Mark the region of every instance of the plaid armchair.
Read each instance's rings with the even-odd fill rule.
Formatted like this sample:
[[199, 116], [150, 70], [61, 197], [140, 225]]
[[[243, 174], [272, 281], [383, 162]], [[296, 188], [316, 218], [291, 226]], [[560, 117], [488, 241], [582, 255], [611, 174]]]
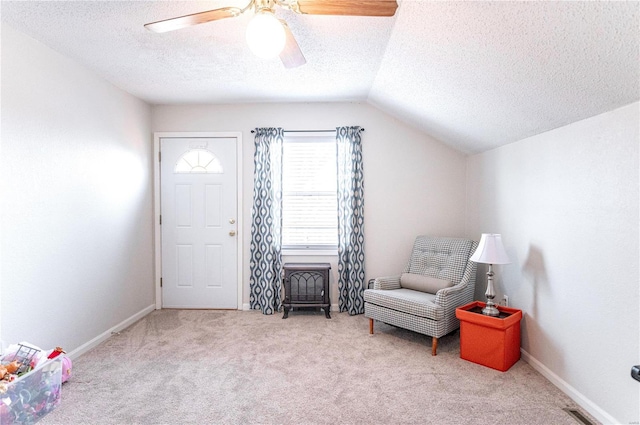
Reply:
[[432, 337], [432, 355], [436, 356], [437, 350], [438, 338], [458, 329], [460, 325], [455, 313], [456, 308], [473, 301], [477, 264], [469, 260], [478, 245], [474, 240], [424, 236], [417, 236], [408, 264], [401, 275], [376, 278], [369, 282], [372, 289], [364, 290], [365, 316], [369, 318], [370, 333], [373, 334], [374, 320], [427, 335]]

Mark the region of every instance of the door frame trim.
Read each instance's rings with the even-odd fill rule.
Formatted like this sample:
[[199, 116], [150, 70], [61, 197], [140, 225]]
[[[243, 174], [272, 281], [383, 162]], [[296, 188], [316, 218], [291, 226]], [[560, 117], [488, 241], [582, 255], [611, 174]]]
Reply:
[[161, 230], [159, 218], [161, 210], [160, 195], [160, 140], [174, 138], [236, 138], [236, 174], [237, 196], [237, 285], [238, 292], [237, 297], [237, 309], [242, 311], [243, 301], [243, 278], [242, 274], [243, 268], [243, 220], [242, 197], [242, 132], [154, 132], [153, 149], [154, 206], [153, 210], [154, 232], [154, 250], [155, 268], [154, 273], [155, 295], [155, 309], [162, 309], [162, 293], [160, 285], [162, 270]]

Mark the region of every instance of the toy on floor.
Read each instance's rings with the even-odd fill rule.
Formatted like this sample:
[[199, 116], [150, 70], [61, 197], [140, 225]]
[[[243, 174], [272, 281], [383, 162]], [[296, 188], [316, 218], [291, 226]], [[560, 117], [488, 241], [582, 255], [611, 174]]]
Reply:
[[[62, 356], [62, 383], [66, 382], [71, 377], [72, 363], [70, 358], [66, 356]], [[48, 356], [47, 359], [52, 359], [57, 357], [62, 354], [66, 354], [64, 350], [60, 347], [56, 347]]]
[[6, 354], [2, 357], [0, 365], [0, 375], [2, 379], [10, 381], [31, 371], [44, 356], [41, 349], [38, 348], [27, 343], [21, 343], [19, 344], [9, 346]]
[[16, 374], [21, 365], [17, 360], [15, 360], [7, 364], [1, 365], [0, 366], [0, 380], [4, 379], [10, 375]]
[[0, 386], [0, 425], [19, 425], [33, 424], [60, 404], [60, 394], [62, 379], [69, 379], [71, 368], [71, 362], [60, 347], [46, 351], [26, 342], [9, 346], [3, 356], [0, 357]]
[[27, 343], [21, 343], [9, 347], [6, 354], [0, 358], [0, 380], [11, 381], [27, 373], [35, 368], [41, 362], [53, 359], [61, 355], [62, 373], [62, 383], [68, 381], [71, 376], [72, 366], [72, 361], [61, 347], [57, 347], [49, 351], [44, 351], [34, 345]]

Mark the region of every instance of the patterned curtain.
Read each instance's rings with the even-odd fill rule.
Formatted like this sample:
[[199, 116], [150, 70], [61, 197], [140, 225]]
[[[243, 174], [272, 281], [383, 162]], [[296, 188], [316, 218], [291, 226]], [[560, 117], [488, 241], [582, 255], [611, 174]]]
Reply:
[[259, 309], [265, 314], [272, 314], [279, 310], [281, 303], [281, 272], [282, 268], [281, 249], [282, 203], [282, 164], [283, 142], [284, 133], [282, 128], [257, 128], [255, 137], [254, 172], [254, 190], [252, 216], [250, 257], [250, 309]]
[[340, 312], [346, 311], [351, 315], [364, 314], [364, 301], [363, 294], [365, 287], [364, 248], [364, 197], [362, 151], [360, 127], [338, 127], [336, 132], [337, 156], [338, 206], [338, 266], [339, 306]]

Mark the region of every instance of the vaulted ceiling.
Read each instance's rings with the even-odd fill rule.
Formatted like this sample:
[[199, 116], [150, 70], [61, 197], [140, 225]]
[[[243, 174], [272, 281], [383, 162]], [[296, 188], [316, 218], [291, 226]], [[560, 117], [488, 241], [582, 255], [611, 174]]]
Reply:
[[276, 14], [287, 21], [308, 62], [300, 68], [285, 69], [279, 59], [265, 60], [255, 57], [246, 46], [244, 32], [252, 13], [162, 34], [151, 33], [142, 26], [146, 23], [226, 6], [244, 6], [249, 0], [212, 0], [198, 1], [1, 1], [2, 21], [94, 71], [117, 86], [152, 104], [366, 101], [455, 148], [468, 153], [481, 152], [640, 100], [640, 1], [500, 2], [401, 0], [396, 15], [390, 18], [298, 15], [279, 7]]

